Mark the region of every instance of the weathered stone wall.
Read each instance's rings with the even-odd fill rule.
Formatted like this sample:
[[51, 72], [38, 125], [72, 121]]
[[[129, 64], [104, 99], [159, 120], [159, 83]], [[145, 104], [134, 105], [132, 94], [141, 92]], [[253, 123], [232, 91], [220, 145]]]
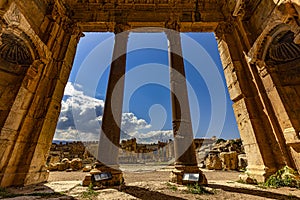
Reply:
[[[295, 35], [293, 45], [295, 54], [299, 55], [295, 42], [299, 33], [299, 14], [297, 11], [298, 2], [291, 3], [286, 1], [276, 2], [265, 0], [263, 1], [251, 1], [246, 4], [243, 0], [240, 6], [234, 9], [235, 16], [228, 21], [232, 31], [225, 29], [220, 31], [216, 30], [217, 35], [219, 42], [219, 47], [230, 96], [234, 103], [233, 107], [247, 156], [249, 164], [247, 168], [248, 173], [255, 177], [260, 181], [264, 181], [261, 177], [267, 177], [272, 173], [284, 165], [298, 168], [299, 153], [299, 118], [294, 110], [299, 110], [299, 105], [294, 101], [300, 97], [297, 94], [298, 83], [294, 81], [293, 86], [289, 85], [289, 89], [282, 87], [280, 82], [288, 80], [285, 78], [276, 78], [275, 74], [287, 74], [293, 80], [291, 76], [295, 77], [298, 73], [285, 67], [285, 73], [279, 72], [278, 67], [275, 73], [272, 67], [267, 64], [267, 60], [270, 55], [269, 47], [275, 46], [274, 41], [282, 40], [280, 35], [290, 31]], [[283, 52], [276, 51], [282, 58], [281, 62], [288, 66], [290, 61], [297, 62], [294, 58], [290, 58], [293, 53], [286, 53], [284, 49]], [[292, 64], [295, 70], [297, 67]]]
[[[33, 1], [29, 2], [17, 1], [5, 6], [6, 12], [0, 17], [4, 19], [1, 25], [1, 32], [11, 37], [18, 37], [26, 46], [30, 51], [33, 60], [29, 67], [21, 83], [15, 83], [21, 85], [13, 102], [8, 115], [1, 130], [1, 149], [0, 180], [1, 186], [20, 185], [42, 182], [47, 180], [47, 172], [44, 166], [55, 129], [60, 110], [60, 104], [66, 82], [67, 82], [75, 53], [79, 32], [58, 5], [49, 10], [49, 6], [41, 1], [37, 3]], [[6, 61], [13, 63], [17, 67], [16, 63], [6, 58]], [[5, 65], [5, 68], [10, 66]]]

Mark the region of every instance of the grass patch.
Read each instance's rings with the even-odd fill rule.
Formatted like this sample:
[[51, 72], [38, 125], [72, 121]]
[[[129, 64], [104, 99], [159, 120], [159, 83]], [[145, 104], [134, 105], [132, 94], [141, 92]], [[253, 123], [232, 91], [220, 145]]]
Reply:
[[168, 182], [165, 184], [169, 187], [168, 188], [174, 191], [177, 191], [178, 190], [177, 186], [172, 184]]
[[284, 167], [276, 172], [275, 174], [271, 175], [263, 185], [267, 187], [272, 187], [276, 188], [281, 187], [290, 187], [299, 189], [300, 187], [300, 180], [296, 178], [298, 176], [297, 172], [287, 166]]
[[88, 187], [86, 191], [83, 192], [81, 196], [82, 196], [82, 198], [88, 199], [92, 199], [97, 196], [98, 196], [98, 194], [93, 188], [93, 184], [91, 183]]
[[208, 190], [201, 185], [200, 185], [197, 183], [191, 185], [187, 185], [187, 189], [188, 193], [197, 194], [214, 194], [214, 192]]

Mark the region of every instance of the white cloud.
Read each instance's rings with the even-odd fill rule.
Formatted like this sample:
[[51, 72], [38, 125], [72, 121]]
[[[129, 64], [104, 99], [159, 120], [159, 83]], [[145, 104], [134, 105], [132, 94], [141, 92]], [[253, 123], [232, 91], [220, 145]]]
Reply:
[[[68, 82], [65, 90], [64, 97], [62, 101], [62, 106], [60, 115], [56, 131], [54, 138], [56, 140], [99, 140], [100, 129], [102, 118], [104, 106], [104, 101], [96, 98], [85, 95], [82, 89], [79, 85], [73, 85], [72, 83]], [[130, 137], [136, 137], [138, 142], [145, 142], [149, 143], [165, 140], [172, 138], [172, 130], [164, 131], [154, 131], [152, 130], [147, 133], [147, 129], [151, 129], [151, 125], [147, 123], [144, 119], [141, 119], [134, 115], [134, 113], [122, 113], [122, 122], [121, 127], [122, 131], [121, 138], [122, 139]]]
[[122, 122], [121, 127], [124, 132], [132, 136], [135, 136], [138, 132], [142, 130], [151, 128], [151, 125], [147, 123], [144, 119], [139, 119], [132, 113], [123, 113], [122, 116]]

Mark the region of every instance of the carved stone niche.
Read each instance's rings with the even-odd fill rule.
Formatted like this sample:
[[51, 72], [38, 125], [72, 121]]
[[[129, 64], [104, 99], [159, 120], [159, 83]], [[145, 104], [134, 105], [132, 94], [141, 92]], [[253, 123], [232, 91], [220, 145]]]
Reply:
[[274, 68], [280, 78], [282, 85], [300, 85], [300, 45], [294, 42], [294, 32], [288, 31], [280, 34], [274, 38], [268, 50], [266, 58], [266, 63], [268, 67]]
[[11, 63], [24, 66], [28, 66], [32, 64], [33, 60], [30, 50], [26, 45], [24, 41], [13, 34], [3, 33], [0, 38], [0, 58], [10, 63]]

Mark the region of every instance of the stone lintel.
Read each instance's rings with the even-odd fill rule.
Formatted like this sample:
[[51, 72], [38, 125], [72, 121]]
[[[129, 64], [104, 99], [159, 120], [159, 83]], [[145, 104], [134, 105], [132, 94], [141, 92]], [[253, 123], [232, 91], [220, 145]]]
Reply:
[[[164, 21], [158, 22], [152, 21], [154, 22], [127, 22], [131, 29], [130, 31], [135, 32], [141, 33], [148, 32], [154, 33], [159, 32], [164, 32], [163, 28], [165, 27], [165, 23]], [[182, 32], [213, 32], [216, 28], [218, 24], [218, 22], [180, 22], [181, 27], [180, 30]], [[115, 22], [81, 22], [77, 24], [81, 27], [82, 31], [89, 32], [113, 32], [111, 28], [112, 27], [114, 26]]]

